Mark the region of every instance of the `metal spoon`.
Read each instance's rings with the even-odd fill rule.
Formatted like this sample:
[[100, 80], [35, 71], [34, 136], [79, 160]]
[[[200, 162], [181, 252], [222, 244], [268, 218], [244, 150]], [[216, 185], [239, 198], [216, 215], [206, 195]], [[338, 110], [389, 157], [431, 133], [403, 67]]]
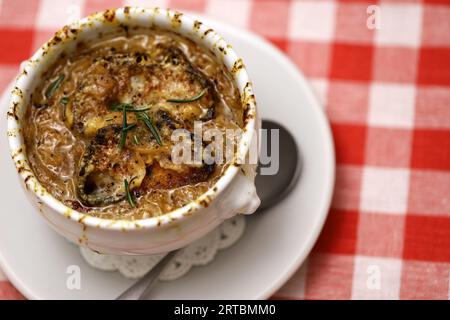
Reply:
[[[295, 186], [300, 176], [302, 167], [302, 163], [296, 142], [294, 138], [287, 129], [280, 124], [269, 120], [262, 120], [262, 128], [267, 130], [267, 136], [270, 137], [270, 130], [279, 130], [279, 156], [279, 165], [278, 172], [274, 175], [265, 175], [261, 174], [261, 168], [268, 166], [260, 163], [257, 170], [258, 174], [255, 179], [255, 183], [258, 195], [260, 197], [261, 203], [256, 213], [258, 213], [280, 202], [284, 197], [290, 193]], [[261, 155], [268, 154], [268, 150], [271, 150], [272, 142], [268, 137], [267, 143], [261, 143]], [[273, 160], [274, 161], [274, 155], [270, 155]]]
[[[262, 128], [268, 130], [268, 137], [270, 137], [270, 130], [279, 129], [279, 169], [277, 173], [273, 175], [260, 175], [261, 167], [267, 166], [260, 163], [258, 167], [258, 174], [255, 181], [257, 192], [261, 200], [261, 204], [256, 213], [258, 213], [280, 202], [294, 187], [300, 176], [302, 165], [297, 145], [292, 135], [281, 125], [273, 121], [267, 120], [262, 120]], [[169, 253], [154, 267], [150, 271], [137, 281], [129, 288], [116, 298], [118, 300], [142, 300], [146, 298], [153, 287], [153, 284], [165, 268], [172, 260], [172, 258], [182, 249], [178, 249]], [[261, 144], [261, 154], [268, 154], [266, 150], [271, 150], [271, 141], [267, 138], [267, 144]]]

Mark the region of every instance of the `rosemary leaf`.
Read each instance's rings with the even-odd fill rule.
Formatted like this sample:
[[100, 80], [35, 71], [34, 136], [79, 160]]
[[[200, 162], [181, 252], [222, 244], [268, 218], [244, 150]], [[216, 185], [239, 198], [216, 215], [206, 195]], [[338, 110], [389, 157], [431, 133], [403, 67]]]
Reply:
[[[134, 208], [136, 207], [135, 203], [130, 192], [129, 185], [129, 183], [127, 179], [124, 179], [124, 186], [127, 198], [127, 200], [131, 207]], [[132, 180], [130, 182], [134, 180], [132, 178]]]
[[126, 138], [128, 130], [126, 130], [127, 124], [127, 115], [125, 107], [122, 109], [123, 115], [123, 120], [122, 124], [121, 137], [119, 145], [119, 148], [122, 149], [124, 148], [126, 142]]
[[126, 141], [127, 135], [129, 130], [133, 129], [136, 125], [135, 123], [128, 125], [127, 126], [126, 115], [126, 111], [124, 111], [124, 116], [123, 125], [121, 133], [121, 138], [119, 147], [121, 148], [119, 149], [123, 149], [126, 143]]
[[134, 105], [127, 103], [116, 103], [110, 106], [110, 108], [111, 110], [116, 111], [121, 111], [125, 109], [126, 111], [133, 112], [141, 112], [146, 111], [151, 109], [151, 107], [135, 108]]
[[45, 95], [47, 99], [50, 99], [53, 95], [55, 91], [59, 88], [65, 77], [65, 76], [66, 75], [62, 74], [52, 83], [50, 85], [48, 89], [46, 90]]
[[69, 98], [68, 97], [64, 97], [60, 99], [60, 103], [64, 105], [65, 106], [68, 104], [69, 100]]
[[206, 94], [207, 90], [208, 89], [203, 89], [200, 93], [190, 98], [178, 99], [177, 98], [169, 99], [165, 100], [168, 102], [177, 103], [185, 103], [192, 102], [196, 101], [200, 99]]
[[122, 129], [126, 131], [130, 130], [136, 126], [136, 124], [134, 123], [129, 125], [128, 125], [124, 128]]
[[135, 145], [140, 145], [140, 141], [139, 138], [135, 135], [133, 135], [133, 138]]

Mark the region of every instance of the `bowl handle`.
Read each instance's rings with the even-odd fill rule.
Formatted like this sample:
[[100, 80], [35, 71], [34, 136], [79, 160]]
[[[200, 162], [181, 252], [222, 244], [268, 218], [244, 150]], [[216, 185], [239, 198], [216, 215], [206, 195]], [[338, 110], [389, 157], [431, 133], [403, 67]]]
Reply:
[[230, 186], [226, 196], [220, 207], [220, 213], [223, 219], [227, 219], [232, 217], [238, 214], [250, 214], [254, 213], [260, 204], [260, 200], [257, 194], [254, 179], [246, 175], [241, 171], [239, 171], [234, 178], [232, 184]]

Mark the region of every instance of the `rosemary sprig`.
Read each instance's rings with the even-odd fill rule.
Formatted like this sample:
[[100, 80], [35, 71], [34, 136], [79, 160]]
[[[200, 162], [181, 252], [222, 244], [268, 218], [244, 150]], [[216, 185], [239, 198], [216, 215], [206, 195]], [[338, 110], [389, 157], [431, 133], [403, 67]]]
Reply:
[[46, 90], [45, 95], [47, 99], [50, 99], [56, 90], [59, 88], [65, 77], [64, 73], [63, 75], [62, 73], [56, 80], [50, 84], [49, 88]]
[[190, 98], [178, 99], [177, 98], [169, 99], [165, 100], [168, 102], [177, 103], [185, 103], [192, 102], [196, 101], [200, 99], [206, 94], [207, 90], [208, 89], [203, 89], [200, 93]]
[[113, 111], [121, 111], [125, 109], [126, 111], [133, 112], [141, 112], [146, 111], [151, 109], [151, 107], [135, 108], [134, 105], [127, 103], [116, 103], [112, 105], [111, 104], [110, 109]]
[[154, 126], [152, 121], [148, 114], [144, 112], [140, 112], [136, 114], [139, 121], [140, 119], [148, 128], [159, 145], [162, 146], [162, 141], [159, 133], [155, 126]]
[[111, 109], [117, 111], [123, 111], [123, 124], [120, 144], [120, 148], [123, 148], [125, 145], [127, 131], [135, 126], [133, 125], [128, 128], [126, 116], [126, 112], [136, 112], [136, 116], [138, 120], [142, 121], [148, 128], [159, 145], [162, 145], [162, 141], [159, 133], [148, 114], [145, 111], [150, 109], [152, 107], [140, 108], [135, 108], [134, 105], [127, 103], [117, 103], [110, 106]]
[[[124, 186], [127, 198], [128, 203], [129, 203], [132, 208], [135, 208], [136, 206], [131, 194], [129, 187], [129, 183], [127, 179], [124, 179]], [[132, 179], [131, 178], [130, 183], [134, 180]]]

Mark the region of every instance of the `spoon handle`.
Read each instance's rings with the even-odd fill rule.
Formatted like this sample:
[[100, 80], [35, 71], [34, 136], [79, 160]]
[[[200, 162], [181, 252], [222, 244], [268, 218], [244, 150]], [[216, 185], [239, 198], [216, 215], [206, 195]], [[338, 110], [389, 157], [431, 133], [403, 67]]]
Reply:
[[179, 250], [171, 251], [150, 270], [141, 278], [137, 280], [134, 284], [117, 297], [116, 300], [144, 300], [152, 288], [155, 281], [168, 264], [171, 262], [173, 257], [177, 254]]

